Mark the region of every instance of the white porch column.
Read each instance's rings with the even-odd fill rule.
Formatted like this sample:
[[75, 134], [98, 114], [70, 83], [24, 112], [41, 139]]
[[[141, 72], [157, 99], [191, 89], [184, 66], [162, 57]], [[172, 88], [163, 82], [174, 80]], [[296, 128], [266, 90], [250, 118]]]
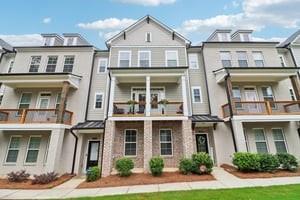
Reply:
[[113, 77], [111, 77], [111, 84], [110, 93], [109, 104], [109, 108], [108, 115], [110, 118], [113, 114], [114, 106], [114, 97], [115, 89], [116, 79], [113, 75]]
[[236, 143], [237, 151], [240, 152], [247, 152], [246, 142], [244, 133], [243, 129], [243, 125], [241, 121], [236, 120], [232, 120], [232, 123], [234, 134], [235, 139]]
[[53, 171], [58, 172], [59, 168], [59, 165], [61, 165], [60, 159], [61, 159], [62, 150], [64, 135], [65, 129], [55, 129], [51, 131], [51, 133], [49, 143], [47, 159], [46, 168], [46, 172], [51, 172]]
[[184, 116], [188, 116], [188, 112], [187, 97], [187, 93], [186, 82], [186, 78], [185, 76], [181, 76], [182, 93], [183, 101], [183, 112]]
[[147, 76], [146, 79], [146, 116], [150, 116], [151, 110], [151, 95], [150, 80], [150, 76]]

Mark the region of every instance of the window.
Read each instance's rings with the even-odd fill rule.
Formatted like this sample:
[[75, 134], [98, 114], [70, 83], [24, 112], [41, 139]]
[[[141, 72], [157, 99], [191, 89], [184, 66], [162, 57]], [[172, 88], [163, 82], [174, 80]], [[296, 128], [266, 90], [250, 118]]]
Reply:
[[124, 155], [127, 156], [136, 156], [137, 154], [137, 130], [125, 130], [124, 147]]
[[151, 42], [152, 40], [152, 34], [149, 32], [148, 31], [145, 35], [145, 41], [147, 42]]
[[20, 143], [21, 137], [19, 136], [11, 136], [8, 148], [5, 162], [8, 163], [16, 163], [17, 161], [18, 155], [20, 148]]
[[235, 86], [233, 86], [232, 89], [233, 97], [233, 101], [236, 102], [235, 104], [235, 108], [240, 109], [242, 108], [242, 104], [240, 103], [236, 103], [239, 102], [241, 102], [241, 92], [239, 87]]
[[0, 94], [0, 106], [2, 104], [3, 96], [3, 94]]
[[268, 153], [267, 143], [266, 140], [265, 136], [264, 129], [253, 129], [255, 134], [255, 141], [257, 152], [258, 153]]
[[231, 60], [231, 53], [226, 51], [222, 51], [224, 52], [220, 52], [220, 54], [222, 65], [224, 68], [227, 67], [232, 67]]
[[202, 103], [202, 101], [201, 88], [199, 87], [192, 87], [193, 99], [193, 103]]
[[250, 35], [246, 33], [242, 34], [241, 32], [240, 37], [241, 35], [241, 41], [250, 41]]
[[99, 73], [103, 73], [106, 72], [107, 64], [108, 60], [105, 58], [100, 58], [99, 61], [99, 67], [98, 71]]
[[161, 129], [160, 132], [160, 154], [164, 156], [173, 155], [172, 144], [172, 131], [169, 129]]
[[32, 56], [31, 58], [30, 69], [29, 67], [29, 72], [38, 72], [39, 67], [41, 60], [41, 56]]
[[31, 136], [29, 140], [28, 146], [27, 149], [27, 153], [25, 163], [36, 163], [37, 161], [40, 145], [41, 141], [41, 137], [39, 136]]
[[199, 67], [197, 54], [190, 54], [188, 55], [189, 59], [189, 65], [190, 69], [198, 69]]
[[229, 34], [225, 33], [218, 33], [218, 37], [219, 41], [229, 41]]
[[239, 67], [248, 67], [247, 52], [243, 51], [239, 51], [238, 53], [237, 51], [238, 61]]
[[255, 64], [256, 67], [264, 67], [264, 61], [262, 52], [253, 52], [253, 57]]
[[76, 37], [69, 37], [65, 38], [64, 44], [65, 46], [69, 46], [76, 45], [77, 39]]
[[53, 46], [54, 44], [55, 38], [51, 37], [46, 37], [48, 38], [45, 38], [44, 42], [44, 46]]
[[67, 72], [72, 73], [74, 64], [74, 61], [75, 57], [73, 56], [65, 56], [64, 61], [64, 65], [63, 72]]
[[60, 105], [61, 99], [61, 93], [59, 93], [57, 94], [56, 103], [56, 108], [55, 106], [56, 110], [58, 110]]
[[101, 93], [96, 93], [95, 96], [95, 109], [102, 109], [103, 103], [103, 94]]
[[296, 101], [296, 98], [293, 88], [289, 88], [289, 90], [290, 96], [293, 101]]
[[285, 139], [283, 131], [283, 129], [279, 128], [273, 128], [272, 131], [274, 141], [277, 153], [287, 153], [287, 151]]
[[139, 62], [138, 60], [139, 66], [140, 67], [150, 67], [151, 53], [150, 51], [140, 51], [138, 52], [138, 56]]
[[270, 104], [272, 108], [276, 108], [275, 102], [274, 104], [273, 101], [274, 103], [274, 98], [272, 88], [271, 86], [265, 86], [267, 87], [262, 87], [262, 89], [263, 97], [265, 101], [269, 101], [271, 102]]
[[11, 73], [13, 67], [14, 61], [12, 61], [14, 60], [10, 61], [8, 69], [8, 73]]
[[[31, 98], [32, 94], [30, 93], [22, 93], [19, 103], [19, 109], [26, 109], [30, 107]], [[22, 112], [21, 110], [20, 112]]]
[[176, 51], [166, 51], [166, 66], [169, 67], [174, 67], [178, 66], [178, 52]]
[[283, 56], [279, 56], [282, 68], [283, 67], [287, 66], [286, 65], [284, 59], [284, 57]]
[[56, 67], [58, 58], [58, 56], [49, 56], [48, 59], [46, 70], [46, 72], [55, 72]]
[[131, 63], [131, 51], [119, 51], [119, 67], [130, 67]]

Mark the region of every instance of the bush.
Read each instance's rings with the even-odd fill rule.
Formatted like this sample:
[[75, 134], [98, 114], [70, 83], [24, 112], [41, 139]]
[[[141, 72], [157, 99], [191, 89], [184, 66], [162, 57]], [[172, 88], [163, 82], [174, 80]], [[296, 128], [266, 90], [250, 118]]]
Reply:
[[258, 171], [260, 168], [259, 155], [257, 154], [242, 152], [237, 152], [239, 153], [235, 153], [233, 159], [233, 164], [241, 171], [249, 172], [250, 171]]
[[152, 157], [150, 161], [149, 162], [150, 170], [153, 176], [160, 176], [162, 173], [164, 166], [164, 162], [162, 158], [160, 157]]
[[192, 160], [187, 158], [184, 158], [180, 160], [179, 166], [179, 170], [181, 173], [186, 175], [187, 174], [191, 173], [193, 169], [193, 164]]
[[293, 171], [297, 170], [298, 166], [298, 163], [296, 157], [290, 154], [286, 153], [281, 153], [277, 154], [277, 157], [281, 168], [286, 170]]
[[95, 181], [99, 179], [100, 177], [100, 168], [97, 166], [93, 166], [95, 167], [90, 167], [87, 171], [86, 177], [86, 181], [89, 182]]
[[58, 174], [54, 172], [49, 172], [51, 173], [46, 173], [38, 175], [34, 175], [34, 179], [32, 180], [32, 184], [47, 184], [52, 182], [58, 179]]
[[7, 174], [7, 177], [8, 181], [13, 182], [22, 182], [28, 180], [28, 179], [30, 175], [28, 172], [27, 174], [25, 170], [21, 170], [16, 172], [11, 172]]
[[132, 172], [130, 171], [134, 168], [134, 164], [132, 160], [128, 158], [120, 158], [122, 159], [118, 159], [116, 163], [116, 168], [120, 176], [127, 176], [131, 175]]
[[209, 154], [202, 152], [201, 153], [193, 154], [192, 157], [192, 164], [193, 162], [192, 168], [192, 172], [198, 174], [203, 174], [210, 173], [212, 172], [213, 162], [213, 161], [209, 155]]
[[258, 154], [260, 166], [259, 171], [266, 172], [272, 172], [279, 168], [279, 162], [277, 156], [270, 154]]

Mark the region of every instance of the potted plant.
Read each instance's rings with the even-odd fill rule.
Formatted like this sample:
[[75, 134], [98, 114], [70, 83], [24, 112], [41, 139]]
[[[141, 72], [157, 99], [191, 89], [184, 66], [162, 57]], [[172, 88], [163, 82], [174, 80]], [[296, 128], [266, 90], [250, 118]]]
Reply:
[[138, 103], [134, 100], [130, 100], [126, 102], [128, 103], [127, 104], [131, 107], [129, 107], [129, 113], [134, 114], [135, 110], [135, 104], [136, 104]]
[[169, 102], [167, 99], [163, 99], [161, 100], [157, 103], [162, 105], [162, 114], [165, 114], [165, 111], [166, 107]]

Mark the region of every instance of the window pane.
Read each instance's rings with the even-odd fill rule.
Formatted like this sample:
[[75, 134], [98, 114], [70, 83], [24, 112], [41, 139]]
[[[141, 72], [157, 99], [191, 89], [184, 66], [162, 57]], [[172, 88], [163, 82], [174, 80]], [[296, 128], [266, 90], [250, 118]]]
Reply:
[[102, 94], [97, 94], [96, 97], [95, 104], [95, 108], [102, 108], [103, 96]]
[[197, 54], [189, 54], [189, 65], [191, 69], [197, 69], [198, 67], [198, 61]]
[[167, 57], [167, 66], [169, 67], [173, 67], [177, 66], [177, 52], [175, 51], [167, 51], [166, 55]]
[[20, 103], [30, 103], [31, 99], [31, 93], [23, 93], [21, 99]]
[[20, 142], [20, 137], [12, 137], [10, 143], [9, 148], [19, 148]]
[[128, 142], [136, 142], [136, 138], [137, 140], [136, 135], [136, 131], [132, 130], [127, 130], [126, 132], [126, 136], [125, 141]]
[[229, 52], [220, 52], [221, 60], [231, 60], [231, 53]]
[[263, 130], [261, 129], [256, 129], [255, 132], [255, 140], [258, 141], [264, 141], [265, 140], [265, 136]]
[[40, 137], [32, 137], [30, 138], [29, 149], [39, 149], [40, 145], [41, 139]]
[[55, 72], [57, 61], [58, 57], [56, 56], [49, 56], [48, 59], [47, 67], [46, 68], [46, 72]]
[[19, 150], [9, 150], [7, 155], [6, 162], [11, 163], [13, 163], [17, 161], [18, 154]]
[[201, 102], [201, 94], [200, 89], [193, 89], [194, 101], [195, 102]]
[[253, 57], [256, 67], [263, 67], [264, 65], [263, 57], [262, 52], [253, 52]]
[[257, 153], [268, 153], [267, 146], [266, 142], [256, 142]]
[[126, 143], [125, 146], [125, 155], [128, 156], [135, 156], [136, 154], [136, 143]]
[[150, 52], [139, 52], [139, 66], [142, 67], [149, 67], [150, 65]]
[[30, 67], [29, 72], [38, 72], [39, 67], [41, 60], [41, 56], [32, 56], [31, 59]]
[[67, 72], [71, 73], [73, 70], [74, 60], [74, 56], [65, 56], [64, 67], [63, 72]]
[[287, 153], [287, 151], [286, 146], [284, 141], [275, 141], [275, 144], [277, 153]]
[[33, 163], [37, 162], [37, 159], [39, 150], [28, 150], [28, 151], [26, 159], [26, 163]]

